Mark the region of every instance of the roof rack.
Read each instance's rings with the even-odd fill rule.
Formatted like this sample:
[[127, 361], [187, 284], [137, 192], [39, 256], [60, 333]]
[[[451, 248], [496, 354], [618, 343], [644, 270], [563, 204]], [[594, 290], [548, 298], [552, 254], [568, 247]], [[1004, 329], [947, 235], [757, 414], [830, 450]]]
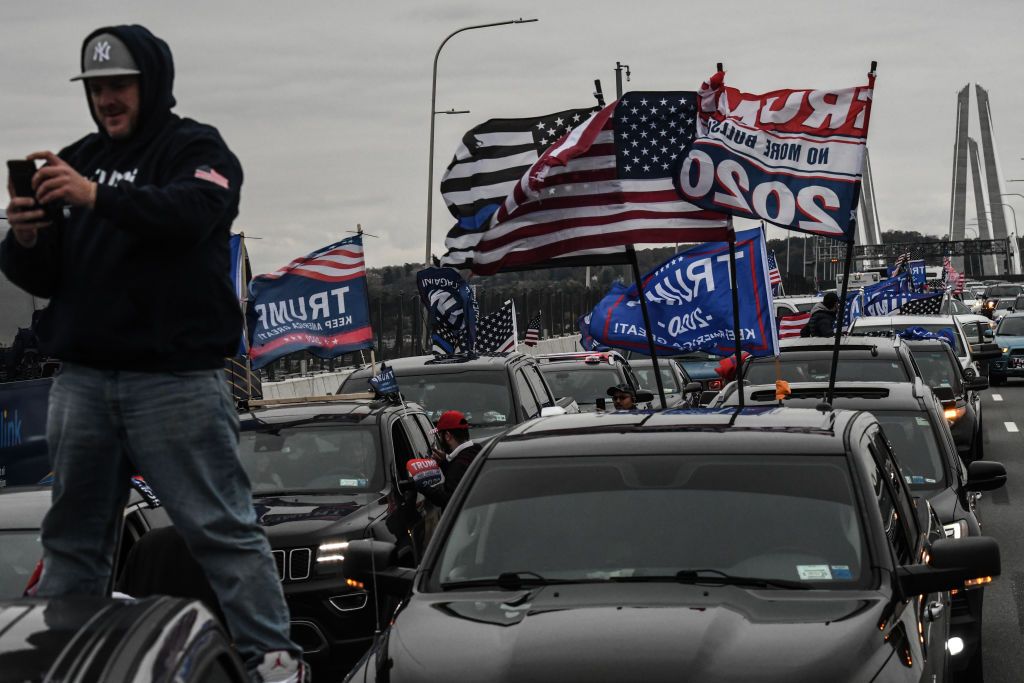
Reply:
[[294, 404], [317, 402], [336, 402], [362, 400], [374, 400], [378, 398], [374, 392], [358, 392], [346, 394], [340, 394], [319, 396], [299, 397], [286, 397], [270, 399], [259, 399], [248, 401], [246, 406], [253, 407], [259, 407]]

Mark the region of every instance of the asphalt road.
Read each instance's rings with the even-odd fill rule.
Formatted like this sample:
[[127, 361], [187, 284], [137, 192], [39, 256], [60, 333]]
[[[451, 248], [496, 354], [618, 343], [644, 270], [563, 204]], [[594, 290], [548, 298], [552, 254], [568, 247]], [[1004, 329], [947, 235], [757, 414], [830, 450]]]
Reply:
[[983, 426], [985, 433], [985, 459], [1003, 462], [1009, 478], [1005, 488], [985, 493], [978, 506], [984, 533], [995, 538], [1000, 544], [1002, 563], [1002, 576], [986, 589], [983, 620], [983, 650], [986, 683], [1018, 683], [1024, 679], [1024, 567], [1024, 380], [1011, 380], [1009, 384], [983, 392]]

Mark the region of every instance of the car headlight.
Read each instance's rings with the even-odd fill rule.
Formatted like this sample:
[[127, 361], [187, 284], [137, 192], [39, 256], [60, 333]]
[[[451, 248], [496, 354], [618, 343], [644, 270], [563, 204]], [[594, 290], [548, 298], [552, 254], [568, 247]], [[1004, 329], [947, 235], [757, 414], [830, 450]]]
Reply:
[[327, 542], [320, 544], [317, 551], [316, 560], [318, 564], [331, 563], [338, 563], [344, 560], [343, 552], [349, 545], [347, 541], [336, 541], [332, 542]]
[[1003, 354], [1008, 354], [1009, 352], [1009, 348], [1007, 347], [1002, 347], [1002, 349], [1001, 349]]
[[951, 538], [955, 539], [966, 538], [969, 534], [969, 528], [965, 520], [959, 520], [953, 523], [944, 525], [943, 527], [946, 538]]

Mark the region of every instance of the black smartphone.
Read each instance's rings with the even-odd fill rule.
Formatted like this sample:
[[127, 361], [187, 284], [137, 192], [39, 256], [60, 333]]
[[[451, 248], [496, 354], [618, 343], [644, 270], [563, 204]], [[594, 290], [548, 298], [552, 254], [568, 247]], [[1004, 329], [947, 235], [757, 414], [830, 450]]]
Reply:
[[603, 397], [597, 397], [595, 402], [597, 411], [601, 412], [606, 410], [607, 400]]
[[[32, 188], [31, 181], [37, 169], [34, 161], [22, 159], [16, 160], [7, 160], [7, 166], [10, 180], [16, 196], [36, 198]], [[63, 216], [62, 202], [56, 201], [41, 206], [45, 212], [47, 220], [54, 222], [61, 220]]]

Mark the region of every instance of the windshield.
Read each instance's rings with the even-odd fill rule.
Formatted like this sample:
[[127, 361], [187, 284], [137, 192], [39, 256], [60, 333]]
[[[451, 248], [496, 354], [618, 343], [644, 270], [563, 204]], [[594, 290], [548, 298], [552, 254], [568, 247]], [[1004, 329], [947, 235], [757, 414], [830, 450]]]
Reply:
[[315, 492], [320, 493], [340, 492], [345, 493], [378, 490], [384, 485], [381, 470], [382, 456], [376, 427], [347, 425], [343, 426], [300, 426], [276, 429], [271, 425], [258, 430], [247, 430], [240, 433], [239, 458], [250, 480], [254, 494]]
[[1014, 285], [999, 285], [988, 287], [985, 291], [985, 297], [1014, 297], [1021, 293], [1021, 287]]
[[1014, 336], [1024, 336], [1024, 316], [1020, 317], [1007, 317], [1002, 319], [998, 326], [996, 333], [997, 335]]
[[996, 307], [997, 310], [1007, 310], [1014, 307], [1016, 300], [1015, 298], [1013, 299], [1002, 299], [997, 302]]
[[941, 453], [927, 414], [923, 412], [873, 411], [890, 443], [907, 483], [912, 489], [935, 490], [946, 488], [944, 467]]
[[948, 387], [953, 389], [954, 393], [958, 395], [962, 393], [961, 372], [960, 365], [944, 351], [940, 349], [913, 349], [914, 359], [926, 384], [930, 387]]
[[30, 577], [42, 555], [42, 547], [39, 540], [39, 530], [16, 531], [0, 531], [0, 546], [3, 550], [0, 554], [0, 600], [18, 598], [22, 596]]
[[608, 387], [619, 385], [623, 381], [615, 367], [608, 365], [594, 365], [590, 366], [579, 364], [572, 367], [555, 363], [549, 363], [541, 366], [541, 370], [554, 395], [558, 397], [572, 396], [579, 406], [594, 405], [598, 397], [606, 397]]
[[[481, 371], [465, 370], [460, 372], [433, 373], [417, 375], [399, 375], [398, 380], [401, 393], [405, 400], [418, 403], [425, 408], [431, 422], [435, 424], [445, 410], [458, 410], [464, 414], [471, 427], [500, 430], [515, 422], [511, 406], [507, 373], [503, 371]], [[482, 432], [475, 432], [480, 437]]]
[[956, 345], [954, 349], [957, 356], [964, 356], [959, 334], [951, 321], [937, 324], [929, 324], [909, 323], [903, 324], [879, 325], [859, 324], [859, 320], [850, 332], [850, 336], [871, 336], [892, 337], [894, 329], [901, 331], [909, 327], [918, 327], [930, 332], [938, 332], [942, 330], [951, 331]]
[[[837, 381], [894, 382], [903, 382], [911, 380], [898, 360], [877, 358], [844, 358], [841, 353], [837, 369]], [[778, 365], [781, 378], [791, 383], [808, 382], [828, 382], [830, 377], [832, 352], [825, 352], [813, 354], [789, 352], [782, 354]], [[772, 384], [778, 379], [774, 357], [753, 359], [745, 369], [744, 379], [753, 384]]]
[[[680, 393], [682, 389], [677, 383], [675, 374], [665, 365], [673, 361], [663, 359], [659, 361], [659, 368], [664, 390], [668, 393]], [[641, 388], [646, 389], [656, 388], [656, 384], [652, 365], [640, 366], [633, 364], [633, 369]]]
[[531, 572], [550, 580], [622, 580], [673, 577], [683, 570], [702, 570], [735, 576], [826, 584], [830, 587], [857, 587], [867, 575], [863, 540], [849, 470], [844, 456], [740, 455], [633, 455], [622, 457], [549, 457], [533, 459], [488, 459], [458, 513], [432, 576], [434, 591], [454, 582], [491, 580], [506, 572]]

